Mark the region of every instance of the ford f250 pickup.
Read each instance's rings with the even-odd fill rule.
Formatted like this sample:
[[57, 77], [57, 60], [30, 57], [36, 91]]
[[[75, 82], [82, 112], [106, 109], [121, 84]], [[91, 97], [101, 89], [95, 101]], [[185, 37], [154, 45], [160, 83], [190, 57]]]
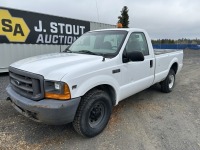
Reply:
[[70, 46], [64, 51], [60, 53], [55, 53], [32, 57], [17, 62], [10, 65], [9, 69], [10, 83], [6, 89], [11, 103], [15, 109], [25, 116], [35, 121], [55, 125], [66, 124], [72, 122], [73, 126], [77, 132], [86, 137], [93, 137], [102, 132], [109, 120], [113, 106], [117, 105], [122, 100], [151, 86], [157, 83], [161, 84], [161, 91], [167, 93], [173, 90], [175, 83], [175, 77], [181, 69], [183, 65], [183, 50], [161, 50], [155, 51], [152, 46], [151, 40], [146, 31], [140, 29], [130, 28], [128, 29], [111, 29], [91, 31], [86, 33], [80, 37]]

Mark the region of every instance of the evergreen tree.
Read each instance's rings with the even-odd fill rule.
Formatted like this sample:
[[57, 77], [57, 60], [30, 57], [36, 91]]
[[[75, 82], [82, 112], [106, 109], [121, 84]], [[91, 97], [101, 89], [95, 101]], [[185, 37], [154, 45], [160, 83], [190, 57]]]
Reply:
[[124, 28], [128, 28], [129, 22], [129, 18], [128, 11], [129, 11], [127, 6], [124, 6], [122, 9], [121, 14], [122, 15], [118, 17], [119, 21], [118, 19], [118, 23], [121, 23], [123, 27]]

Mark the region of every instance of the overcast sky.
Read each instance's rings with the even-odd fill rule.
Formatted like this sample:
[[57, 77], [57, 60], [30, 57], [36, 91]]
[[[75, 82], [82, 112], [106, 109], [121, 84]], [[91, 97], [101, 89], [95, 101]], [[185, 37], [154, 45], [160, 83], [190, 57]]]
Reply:
[[98, 16], [96, 4], [97, 1], [99, 16], [99, 21], [103, 23], [114, 24], [114, 25], [118, 22], [118, 17], [123, 6], [128, 6], [129, 12], [130, 27], [142, 28], [148, 31], [151, 37], [155, 39], [158, 38], [169, 38], [173, 39], [182, 38], [200, 38], [200, 0], [73, 0], [56, 0], [52, 1], [48, 0], [0, 0], [0, 6], [25, 10], [43, 13], [56, 15], [65, 17], [98, 22]]

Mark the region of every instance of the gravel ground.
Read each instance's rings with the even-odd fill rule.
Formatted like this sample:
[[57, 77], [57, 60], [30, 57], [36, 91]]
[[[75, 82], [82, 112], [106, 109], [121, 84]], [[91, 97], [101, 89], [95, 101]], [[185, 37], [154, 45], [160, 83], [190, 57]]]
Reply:
[[[122, 149], [145, 150], [200, 150], [200, 77], [200, 51], [185, 50], [184, 66], [183, 69], [179, 75], [177, 75], [176, 86], [173, 92], [168, 94], [161, 93], [158, 84], [125, 100], [115, 107], [110, 121], [107, 127], [102, 134], [94, 138], [89, 139], [79, 136], [73, 129], [71, 124], [60, 126], [50, 126], [36, 123], [22, 116], [14, 110], [8, 101], [0, 100], [0, 150], [15, 149], [48, 149], [98, 149], [102, 150], [107, 149]], [[5, 88], [9, 81], [7, 74], [0, 75], [0, 99], [4, 99], [7, 97], [5, 93]]]
[[8, 85], [9, 81], [8, 73], [1, 73], [0, 76], [0, 100], [3, 100], [7, 98], [8, 97], [6, 91], [6, 86]]

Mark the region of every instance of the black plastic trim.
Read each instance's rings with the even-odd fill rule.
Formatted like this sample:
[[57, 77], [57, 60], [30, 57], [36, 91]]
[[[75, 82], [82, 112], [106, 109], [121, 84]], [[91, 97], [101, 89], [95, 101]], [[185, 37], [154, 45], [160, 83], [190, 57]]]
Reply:
[[113, 74], [121, 72], [120, 71], [120, 69], [117, 69], [112, 71]]
[[[23, 96], [32, 100], [38, 101], [39, 100], [43, 99], [44, 97], [44, 77], [41, 75], [36, 74], [22, 70], [15, 68], [10, 66], [9, 68], [9, 72], [15, 73], [15, 74], [31, 78], [32, 80], [33, 95], [31, 95], [25, 92], [25, 89], [24, 92], [18, 88], [12, 84], [11, 83], [13, 90], [14, 90], [19, 94]], [[33, 92], [37, 91], [36, 94]], [[11, 81], [11, 76], [10, 78], [10, 83]], [[39, 84], [38, 84], [37, 82], [39, 82]], [[39, 85], [39, 87], [37, 86]]]

